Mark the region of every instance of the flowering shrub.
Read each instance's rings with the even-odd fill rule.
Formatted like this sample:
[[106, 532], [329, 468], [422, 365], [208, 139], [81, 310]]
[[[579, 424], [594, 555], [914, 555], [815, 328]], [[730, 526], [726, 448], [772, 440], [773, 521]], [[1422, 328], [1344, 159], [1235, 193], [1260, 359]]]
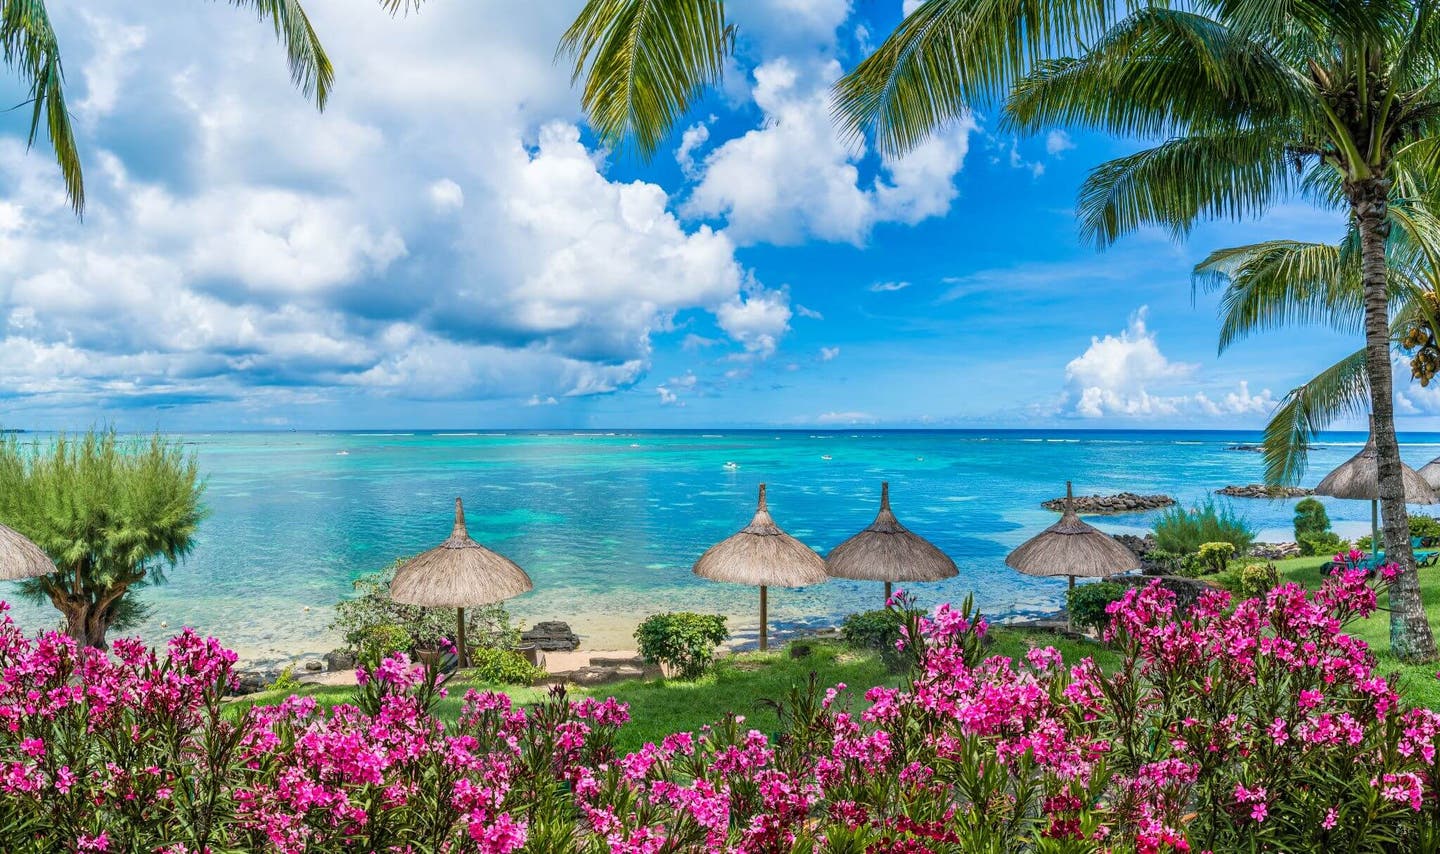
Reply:
[[221, 706], [235, 657], [213, 641], [184, 632], [161, 655], [123, 640], [109, 657], [53, 633], [27, 640], [7, 617], [0, 619], [0, 851], [512, 852], [683, 852], [890, 854], [984, 852], [1425, 851], [1438, 849], [1440, 715], [1407, 708], [1363, 644], [1342, 633], [1346, 622], [1372, 613], [1387, 575], [1346, 571], [1312, 595], [1291, 584], [1234, 605], [1223, 591], [1205, 595], [1188, 615], [1175, 614], [1174, 597], [1155, 583], [1111, 603], [1106, 638], [1122, 655], [1118, 666], [1104, 673], [1089, 658], [1067, 664], [1053, 648], [1033, 649], [1020, 661], [984, 656], [985, 623], [967, 607], [942, 606], [923, 620], [903, 595], [892, 606], [905, 613], [904, 643], [916, 664], [901, 687], [874, 687], [860, 699], [813, 682], [777, 699], [781, 731], [768, 737], [733, 716], [695, 733], [676, 733], [625, 756], [613, 747], [629, 711], [617, 701], [572, 700], [559, 688], [534, 708], [516, 708], [504, 694], [468, 692], [456, 722], [440, 722], [430, 710], [445, 690], [438, 674], [397, 654], [360, 673], [355, 703], [324, 710], [306, 697], [237, 714]]

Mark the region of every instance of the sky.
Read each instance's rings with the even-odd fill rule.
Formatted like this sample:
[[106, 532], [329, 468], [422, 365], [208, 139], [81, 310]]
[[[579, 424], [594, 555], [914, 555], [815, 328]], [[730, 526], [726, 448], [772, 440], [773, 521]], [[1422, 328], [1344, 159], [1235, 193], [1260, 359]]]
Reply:
[[[1205, 224], [1179, 244], [1162, 232], [1139, 233], [1102, 252], [1081, 241], [1072, 208], [1087, 170], [1140, 144], [1060, 126], [1017, 138], [987, 104], [896, 161], [836, 134], [827, 87], [875, 46], [902, 16], [901, 0], [729, 0], [740, 39], [724, 78], [649, 161], [603, 148], [589, 129], [555, 45], [579, 4], [497, 2], [429, 0], [419, 12], [394, 19], [364, 0], [305, 0], [336, 71], [336, 87], [323, 114], [293, 88], [272, 29], [226, 4], [136, 0], [123, 4], [52, 3], [88, 185], [85, 219], [71, 215], [48, 146], [25, 150], [26, 110], [0, 113], [0, 426], [29, 429], [280, 429], [513, 427], [1259, 427], [1285, 392], [1361, 345], [1355, 335], [1317, 327], [1267, 333], [1217, 354], [1217, 297], [1191, 290], [1190, 268], [1214, 249], [1271, 238], [1337, 239], [1343, 219], [1295, 199], [1254, 222]], [[1402, 429], [1440, 428], [1440, 393], [1409, 385], [1403, 368], [1396, 376]], [[24, 99], [14, 78], [0, 78], [4, 104]]]

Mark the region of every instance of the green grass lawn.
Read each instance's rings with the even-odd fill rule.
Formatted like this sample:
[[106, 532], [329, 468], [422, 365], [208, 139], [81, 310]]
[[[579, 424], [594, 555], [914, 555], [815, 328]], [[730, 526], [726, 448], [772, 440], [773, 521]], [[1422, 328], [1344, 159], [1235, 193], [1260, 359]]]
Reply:
[[[631, 723], [622, 732], [619, 747], [629, 752], [672, 732], [697, 729], [733, 713], [744, 715], [752, 727], [768, 733], [779, 728], [775, 713], [762, 702], [784, 698], [793, 687], [804, 686], [813, 671], [822, 688], [845, 682], [857, 703], [870, 686], [899, 684], [899, 678], [886, 672], [876, 653], [851, 651], [834, 642], [812, 642], [812, 655], [792, 660], [786, 650], [742, 653], [718, 659], [714, 672], [692, 683], [673, 680], [633, 680], [590, 688], [570, 687], [570, 696], [614, 697], [630, 705]], [[991, 630], [991, 653], [1020, 659], [1031, 646], [1056, 645], [1070, 662], [1092, 654], [1103, 665], [1114, 655], [1096, 643], [1066, 639], [1047, 634], [1000, 628]], [[504, 691], [518, 704], [533, 704], [544, 697], [549, 688], [486, 685], [465, 679], [463, 672], [449, 684], [450, 696], [435, 709], [440, 718], [451, 721], [457, 716], [464, 693], [469, 688]], [[352, 701], [353, 687], [308, 685], [294, 693], [315, 698], [323, 706]], [[291, 692], [271, 692], [236, 702], [236, 711], [255, 704], [277, 703]]]
[[[1349, 627], [1349, 633], [1366, 641], [1377, 655], [1380, 674], [1399, 674], [1401, 689], [1414, 703], [1440, 710], [1440, 681], [1435, 677], [1440, 664], [1406, 665], [1390, 655], [1389, 614], [1383, 610]], [[1275, 562], [1283, 581], [1293, 581], [1313, 589], [1321, 584], [1320, 567], [1327, 559], [1318, 557], [1304, 557]], [[1423, 601], [1432, 628], [1440, 630], [1440, 566], [1419, 568], [1419, 581]], [[1384, 609], [1388, 603], [1382, 595], [1380, 605]]]

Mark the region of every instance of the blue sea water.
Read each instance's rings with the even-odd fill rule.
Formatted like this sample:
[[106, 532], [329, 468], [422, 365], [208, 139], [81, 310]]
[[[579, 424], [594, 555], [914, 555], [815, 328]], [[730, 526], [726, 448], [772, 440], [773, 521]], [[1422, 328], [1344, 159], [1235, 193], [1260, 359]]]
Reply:
[[[698, 432], [536, 432], [490, 431], [202, 434], [179, 437], [195, 450], [208, 482], [204, 500], [210, 510], [189, 560], [141, 594], [155, 609], [139, 634], [157, 641], [186, 624], [219, 637], [249, 659], [279, 658], [329, 649], [333, 608], [358, 576], [437, 544], [450, 533], [453, 498], [463, 496], [472, 536], [512, 558], [531, 574], [536, 589], [510, 603], [522, 620], [567, 619], [593, 648], [624, 648], [642, 616], [667, 609], [726, 613], [739, 635], [756, 627], [756, 590], [697, 579], [689, 568], [705, 548], [745, 525], [753, 512], [757, 483], [768, 482], [771, 513], [787, 531], [823, 553], [870, 523], [877, 509], [880, 482], [888, 479], [899, 520], [946, 551], [960, 564], [957, 579], [912, 588], [928, 604], [970, 594], [992, 616], [1048, 612], [1060, 605], [1065, 581], [1024, 577], [1003, 566], [1005, 553], [1055, 520], [1039, 503], [1062, 494], [1068, 478], [1078, 492], [1162, 492], [1191, 504], [1221, 486], [1261, 480], [1261, 456], [1226, 447], [1259, 440], [1254, 433], [1165, 431], [713, 431]], [[771, 591], [772, 619], [794, 626], [831, 624], [847, 613], [880, 605], [879, 584], [835, 581], [803, 589]], [[1231, 504], [1270, 540], [1288, 539], [1294, 501], [1236, 500]], [[1334, 434], [1312, 453], [1307, 486], [1361, 447], [1361, 434]], [[1349, 536], [1369, 530], [1369, 504], [1324, 499], [1339, 530]], [[1404, 457], [1417, 467], [1440, 453], [1440, 435], [1402, 436]], [[50, 607], [17, 602], [15, 616], [28, 629], [46, 628], [57, 622]], [[1151, 521], [1145, 514], [1091, 519], [1106, 531], [1143, 533]]]

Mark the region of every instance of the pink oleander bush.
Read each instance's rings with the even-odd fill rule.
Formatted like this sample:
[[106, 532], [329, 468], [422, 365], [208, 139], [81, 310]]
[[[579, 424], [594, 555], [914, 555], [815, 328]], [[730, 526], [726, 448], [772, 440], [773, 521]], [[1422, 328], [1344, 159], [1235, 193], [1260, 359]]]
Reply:
[[1033, 649], [1021, 661], [985, 656], [985, 624], [967, 605], [921, 617], [902, 595], [892, 605], [906, 622], [902, 643], [915, 665], [899, 687], [875, 687], [856, 699], [842, 686], [802, 685], [776, 701], [781, 731], [767, 737], [736, 716], [622, 756], [613, 747], [629, 711], [615, 700], [571, 700], [560, 690], [533, 708], [516, 708], [504, 694], [468, 692], [456, 722], [440, 722], [430, 710], [444, 691], [437, 674], [396, 655], [360, 672], [356, 702], [325, 711], [305, 697], [238, 713], [223, 708], [235, 655], [187, 630], [160, 654], [123, 640], [107, 656], [52, 633], [31, 639], [0, 617], [0, 850], [8, 852], [635, 852], [724, 851], [766, 854], [815, 850], [845, 854], [907, 854], [976, 852], [1433, 851], [1440, 845], [1439, 715], [1407, 706], [1362, 643], [1342, 633], [1347, 622], [1372, 613], [1387, 572], [1372, 581], [1354, 571], [1337, 574], [1315, 595], [1291, 584], [1233, 605], [1226, 593], [1207, 594], [1189, 614], [1176, 614], [1173, 595], [1154, 584], [1111, 604], [1106, 639], [1121, 653], [1121, 664], [1104, 673], [1090, 659], [1066, 663], [1053, 648]]

